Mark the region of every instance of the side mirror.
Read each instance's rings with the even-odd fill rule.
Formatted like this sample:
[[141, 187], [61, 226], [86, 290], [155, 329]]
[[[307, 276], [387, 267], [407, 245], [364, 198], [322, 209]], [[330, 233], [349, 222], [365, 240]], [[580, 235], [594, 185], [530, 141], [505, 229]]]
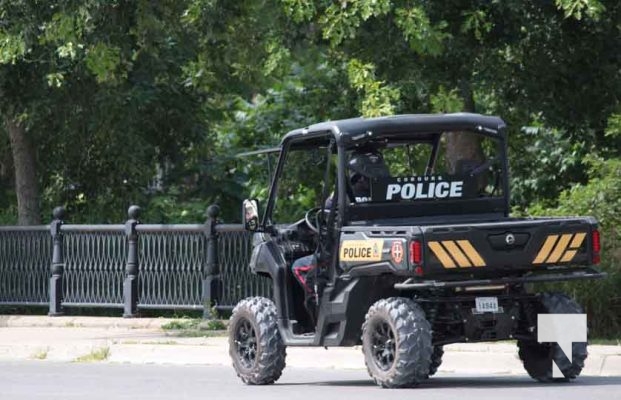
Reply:
[[257, 199], [247, 199], [243, 201], [242, 210], [242, 221], [245, 229], [251, 231], [256, 231], [259, 226], [259, 219], [258, 210], [259, 208]]

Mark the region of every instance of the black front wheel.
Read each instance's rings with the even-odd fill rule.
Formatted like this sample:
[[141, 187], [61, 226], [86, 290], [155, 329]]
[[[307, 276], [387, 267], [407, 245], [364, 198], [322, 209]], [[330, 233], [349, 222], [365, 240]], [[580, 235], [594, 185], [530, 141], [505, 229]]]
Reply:
[[280, 376], [285, 366], [286, 349], [277, 327], [277, 314], [275, 305], [271, 300], [260, 297], [253, 297], [241, 301], [234, 309], [229, 324], [229, 353], [232, 359], [234, 369], [243, 382], [249, 384], [261, 385], [274, 383]]
[[424, 312], [413, 300], [405, 298], [391, 298], [379, 300], [371, 306], [365, 318], [362, 331], [362, 347], [368, 372], [377, 384], [386, 388], [393, 388], [414, 386], [428, 377], [433, 349], [431, 339], [431, 326], [425, 318]]

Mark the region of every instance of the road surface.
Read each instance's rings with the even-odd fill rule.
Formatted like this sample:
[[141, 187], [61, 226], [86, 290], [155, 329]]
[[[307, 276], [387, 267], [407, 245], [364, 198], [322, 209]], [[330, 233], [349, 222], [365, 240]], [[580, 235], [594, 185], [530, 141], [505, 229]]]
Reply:
[[125, 399], [138, 400], [183, 399], [234, 400], [238, 399], [269, 400], [318, 399], [358, 400], [377, 399], [385, 400], [410, 398], [423, 399], [495, 400], [502, 399], [556, 400], [618, 399], [621, 394], [621, 377], [581, 377], [569, 384], [540, 384], [523, 375], [497, 376], [442, 374], [413, 389], [390, 390], [377, 388], [364, 370], [319, 369], [287, 368], [277, 384], [266, 386], [246, 386], [239, 381], [231, 367], [215, 366], [139, 365], [105, 363], [59, 363], [47, 361], [0, 362], [0, 400], [74, 400], [116, 400]]

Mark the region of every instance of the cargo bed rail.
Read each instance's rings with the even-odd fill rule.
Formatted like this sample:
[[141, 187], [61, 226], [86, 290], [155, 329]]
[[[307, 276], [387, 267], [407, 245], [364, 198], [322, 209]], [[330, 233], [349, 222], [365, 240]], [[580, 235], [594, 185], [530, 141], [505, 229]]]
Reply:
[[604, 278], [608, 275], [591, 267], [587, 267], [560, 273], [539, 273], [525, 276], [515, 277], [506, 277], [500, 278], [448, 281], [437, 280], [417, 281], [412, 277], [403, 282], [395, 284], [394, 288], [398, 290], [409, 290], [439, 288], [447, 288], [466, 287], [488, 285], [509, 285], [527, 283], [543, 282], [564, 281], [583, 279], [599, 279]]

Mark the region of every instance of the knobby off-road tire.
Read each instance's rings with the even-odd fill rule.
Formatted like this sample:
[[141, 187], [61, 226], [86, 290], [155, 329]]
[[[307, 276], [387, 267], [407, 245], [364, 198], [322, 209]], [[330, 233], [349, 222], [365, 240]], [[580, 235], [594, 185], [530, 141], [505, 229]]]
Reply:
[[413, 300], [405, 298], [389, 298], [377, 301], [368, 309], [362, 329], [362, 349], [364, 354], [366, 367], [370, 375], [377, 384], [386, 388], [412, 387], [428, 377], [433, 349], [431, 335], [431, 326], [425, 318], [424, 312]]
[[[584, 362], [587, 356], [587, 343], [580, 343], [574, 342], [572, 345], [572, 360], [568, 360], [557, 343], [539, 343], [535, 340], [528, 341], [524, 340], [518, 340], [519, 356], [523, 363], [525, 369], [531, 377], [541, 382], [566, 382], [577, 377], [584, 366]], [[560, 293], [543, 293], [540, 298], [539, 312], [549, 314], [578, 314], [583, 313], [582, 308], [567, 295]], [[552, 362], [555, 362], [564, 376], [564, 378], [553, 378], [552, 373]]]
[[442, 358], [444, 353], [443, 348], [443, 346], [434, 346], [433, 349], [428, 376], [430, 377], [434, 375], [437, 371], [439, 367], [442, 363]]
[[272, 384], [280, 377], [285, 365], [286, 349], [277, 327], [277, 311], [273, 302], [267, 298], [253, 297], [240, 301], [234, 309], [229, 324], [229, 353], [232, 359], [234, 369], [243, 382], [247, 384], [258, 385]]

